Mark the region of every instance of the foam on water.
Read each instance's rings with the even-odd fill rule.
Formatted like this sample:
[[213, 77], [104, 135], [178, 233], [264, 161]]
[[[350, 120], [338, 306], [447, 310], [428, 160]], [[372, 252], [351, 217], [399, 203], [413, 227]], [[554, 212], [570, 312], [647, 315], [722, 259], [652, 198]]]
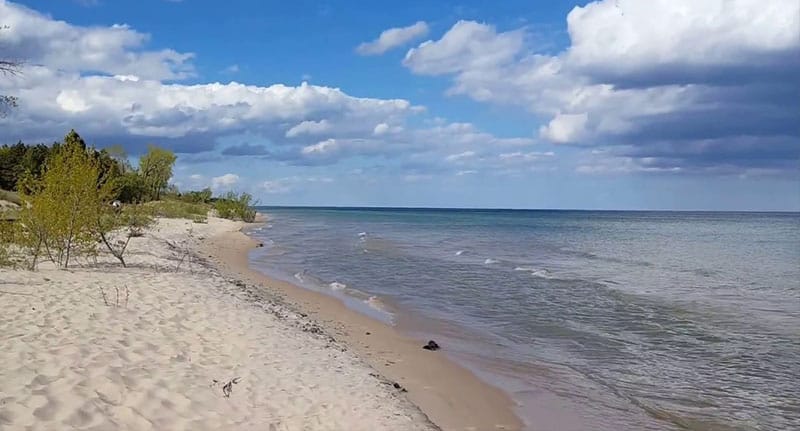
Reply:
[[346, 289], [347, 287], [347, 285], [343, 283], [335, 282], [333, 282], [329, 284], [329, 286], [330, 288], [335, 291], [342, 291]]
[[499, 262], [499, 261], [495, 259], [488, 258], [484, 260], [484, 264], [487, 265], [495, 264]]

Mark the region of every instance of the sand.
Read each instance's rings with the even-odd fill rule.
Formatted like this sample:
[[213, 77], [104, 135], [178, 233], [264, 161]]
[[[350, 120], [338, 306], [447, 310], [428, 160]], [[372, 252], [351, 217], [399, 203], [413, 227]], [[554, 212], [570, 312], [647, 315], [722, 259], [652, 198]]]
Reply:
[[407, 397], [416, 405], [437, 425], [445, 430], [487, 431], [492, 430], [518, 430], [524, 427], [515, 410], [516, 406], [506, 393], [478, 379], [473, 373], [450, 360], [446, 353], [447, 340], [437, 340], [444, 346], [442, 351], [432, 352], [420, 348], [427, 340], [411, 338], [392, 327], [350, 309], [336, 298], [271, 278], [250, 268], [248, 264], [248, 254], [258, 243], [243, 233], [229, 231], [210, 238], [201, 245], [204, 256], [212, 260], [217, 268], [233, 277], [247, 281], [281, 296], [286, 303], [307, 313], [338, 339], [342, 340], [379, 373], [407, 389]]
[[[45, 264], [36, 272], [0, 269], [0, 427], [4, 430], [424, 430], [437, 429], [409, 399], [424, 404], [427, 396], [424, 384], [407, 378], [401, 382], [410, 392], [403, 392], [381, 375], [397, 379], [391, 372], [376, 371], [357, 355], [358, 351], [296, 308], [279, 297], [281, 292], [265, 290], [222, 274], [194, 254], [197, 249], [239, 237], [240, 223], [211, 218], [207, 224], [163, 219], [143, 237], [132, 239], [127, 258], [130, 268], [123, 268], [109, 255], [79, 260], [71, 270], [57, 270]], [[428, 357], [423, 365], [436, 369], [440, 355]], [[222, 388], [236, 378], [228, 397]], [[376, 337], [389, 336], [376, 330]]]

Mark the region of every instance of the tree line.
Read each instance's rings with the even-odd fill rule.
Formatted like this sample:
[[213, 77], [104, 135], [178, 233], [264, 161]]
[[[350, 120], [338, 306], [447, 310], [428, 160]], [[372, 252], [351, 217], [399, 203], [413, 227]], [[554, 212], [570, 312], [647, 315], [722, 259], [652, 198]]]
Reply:
[[28, 145], [22, 142], [12, 145], [3, 145], [0, 149], [0, 189], [21, 192], [25, 192], [26, 185], [41, 179], [48, 163], [64, 148], [77, 148], [86, 153], [97, 166], [99, 171], [99, 176], [102, 182], [110, 181], [114, 183], [115, 194], [112, 198], [128, 203], [137, 203], [160, 199], [162, 194], [168, 190], [168, 183], [172, 176], [172, 169], [177, 158], [171, 151], [152, 145], [148, 147], [148, 151], [140, 159], [137, 167], [132, 167], [121, 145], [99, 150], [88, 146], [78, 133], [72, 129], [61, 142], [55, 142], [49, 146], [44, 144]]

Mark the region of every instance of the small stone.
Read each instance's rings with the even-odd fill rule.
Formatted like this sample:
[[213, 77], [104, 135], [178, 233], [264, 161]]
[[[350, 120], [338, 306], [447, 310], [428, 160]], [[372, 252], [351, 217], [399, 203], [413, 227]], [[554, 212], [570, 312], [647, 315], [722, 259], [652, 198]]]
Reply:
[[371, 332], [367, 332], [364, 334], [368, 335], [371, 335]]
[[424, 347], [423, 345], [423, 349], [428, 350], [435, 351], [440, 349], [440, 346], [434, 340], [430, 340]]

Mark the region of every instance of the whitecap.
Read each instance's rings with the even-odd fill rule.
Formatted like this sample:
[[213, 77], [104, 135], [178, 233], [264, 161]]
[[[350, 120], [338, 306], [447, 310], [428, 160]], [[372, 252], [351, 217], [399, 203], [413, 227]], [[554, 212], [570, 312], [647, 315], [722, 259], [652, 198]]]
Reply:
[[537, 277], [546, 279], [550, 279], [554, 278], [551, 274], [550, 272], [545, 269], [539, 269], [541, 270], [536, 270], [531, 272], [532, 275]]
[[456, 256], [460, 256], [466, 251], [462, 250], [459, 250], [458, 251], [457, 250], [455, 254]]
[[486, 264], [486, 265], [498, 263], [498, 260], [493, 259], [489, 258], [487, 258], [486, 260], [485, 258], [484, 264]]
[[346, 284], [337, 282], [333, 282], [329, 284], [329, 286], [330, 288], [335, 291], [339, 291], [343, 290], [347, 287]]
[[305, 281], [302, 273], [295, 273], [294, 276], [295, 279], [301, 282]]
[[365, 232], [361, 232], [357, 234], [359, 235], [358, 236], [362, 238], [367, 236], [367, 233]]

